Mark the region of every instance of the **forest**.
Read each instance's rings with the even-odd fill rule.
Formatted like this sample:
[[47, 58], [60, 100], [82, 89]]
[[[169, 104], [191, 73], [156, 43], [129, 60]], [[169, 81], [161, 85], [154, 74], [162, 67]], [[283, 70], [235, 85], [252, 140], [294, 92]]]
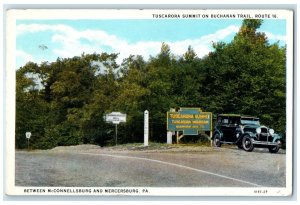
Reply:
[[256, 31], [264, 21], [245, 19], [232, 41], [228, 43], [220, 42], [213, 43], [213, 51], [199, 59], [191, 44], [182, 56], [177, 56], [173, 54], [168, 44], [162, 42], [161, 49], [157, 56], [152, 56], [147, 60], [138, 55], [130, 55], [119, 64], [116, 61], [119, 53], [102, 53], [84, 54], [70, 58], [59, 58], [54, 62], [44, 62], [40, 64], [30, 62], [16, 70], [16, 114], [15, 145], [17, 149], [27, 148], [26, 131], [31, 131], [30, 146], [34, 149], [47, 149], [59, 146], [86, 144], [100, 144], [105, 146], [114, 145], [114, 125], [106, 123], [103, 118], [105, 114], [115, 111], [127, 114], [127, 122], [118, 125], [118, 143], [132, 143], [143, 142], [143, 118], [145, 109], [149, 111], [149, 140], [153, 142], [166, 142], [166, 113], [170, 108], [189, 107], [200, 107], [203, 111], [212, 112], [214, 116], [219, 113], [231, 113], [255, 116], [259, 117], [262, 124], [270, 127], [280, 134], [285, 135], [286, 113], [286, 47], [276, 43], [270, 44], [265, 33]]

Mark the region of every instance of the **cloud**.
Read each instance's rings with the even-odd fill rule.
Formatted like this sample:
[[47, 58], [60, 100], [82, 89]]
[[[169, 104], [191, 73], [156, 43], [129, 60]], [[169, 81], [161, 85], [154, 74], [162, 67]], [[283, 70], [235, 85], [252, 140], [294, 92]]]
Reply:
[[[48, 31], [52, 33], [51, 41], [59, 45], [51, 50], [56, 57], [71, 57], [81, 55], [83, 52], [88, 53], [95, 53], [108, 52], [119, 53], [118, 63], [121, 63], [123, 59], [129, 56], [130, 54], [135, 55], [142, 55], [147, 60], [150, 56], [154, 56], [159, 53], [162, 42], [156, 41], [141, 41], [133, 43], [129, 43], [125, 40], [118, 36], [113, 35], [101, 30], [93, 30], [89, 29], [81, 31], [66, 25], [60, 24], [56, 25], [38, 24], [21, 24], [17, 26], [17, 35], [22, 35], [28, 33]], [[212, 34], [207, 35], [194, 39], [188, 39], [172, 42], [166, 42], [170, 47], [172, 52], [176, 55], [181, 55], [185, 53], [190, 44], [196, 53], [197, 53], [198, 57], [202, 57], [208, 53], [211, 49], [211, 45], [213, 41], [216, 42], [222, 40], [238, 31], [239, 27], [233, 25], [220, 30], [219, 30]]]
[[30, 61], [33, 62], [35, 61], [33, 56], [29, 54], [22, 50], [16, 50], [16, 64], [18, 69], [19, 67], [24, 65], [28, 62]]
[[264, 32], [270, 41], [271, 40], [278, 41], [282, 41], [286, 42], [286, 36], [282, 35], [276, 35], [272, 33], [268, 32]]
[[19, 24], [21, 25], [17, 25], [16, 32], [17, 37], [19, 35], [21, 35], [27, 33], [32, 33], [45, 31], [49, 31], [49, 30], [54, 32], [69, 33], [73, 33], [71, 32], [75, 30], [72, 27], [60, 24], [56, 25], [38, 24]]
[[31, 61], [33, 60], [33, 56], [27, 53], [22, 50], [16, 50], [16, 57], [22, 59], [22, 60]]
[[199, 41], [206, 43], [211, 43], [209, 42], [214, 41], [216, 42], [224, 39], [228, 36], [239, 31], [239, 27], [237, 26], [232, 25], [230, 26], [229, 26], [224, 29], [219, 30], [212, 34], [211, 34], [201, 37]]

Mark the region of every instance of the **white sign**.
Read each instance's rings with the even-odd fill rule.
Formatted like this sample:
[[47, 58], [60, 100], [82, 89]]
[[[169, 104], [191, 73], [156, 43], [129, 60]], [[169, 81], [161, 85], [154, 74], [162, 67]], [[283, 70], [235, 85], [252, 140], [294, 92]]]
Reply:
[[144, 112], [144, 146], [148, 146], [149, 132], [149, 113], [146, 109]]
[[30, 139], [31, 136], [31, 132], [26, 132], [25, 134], [27, 139]]
[[110, 113], [105, 115], [105, 121], [107, 122], [111, 122], [115, 124], [119, 124], [121, 122], [126, 122], [126, 114], [123, 114], [119, 112], [112, 112]]

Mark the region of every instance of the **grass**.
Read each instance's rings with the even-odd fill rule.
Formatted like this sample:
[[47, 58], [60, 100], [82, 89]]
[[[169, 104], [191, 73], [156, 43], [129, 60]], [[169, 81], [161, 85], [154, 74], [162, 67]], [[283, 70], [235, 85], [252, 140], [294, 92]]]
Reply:
[[110, 148], [115, 149], [135, 150], [164, 150], [180, 148], [187, 148], [206, 147], [211, 147], [211, 146], [210, 142], [204, 143], [192, 143], [182, 144], [184, 143], [176, 144], [171, 144], [161, 143], [151, 142], [147, 145], [149, 146], [144, 146], [144, 144], [142, 143], [138, 143], [122, 144], [115, 146], [110, 147]]

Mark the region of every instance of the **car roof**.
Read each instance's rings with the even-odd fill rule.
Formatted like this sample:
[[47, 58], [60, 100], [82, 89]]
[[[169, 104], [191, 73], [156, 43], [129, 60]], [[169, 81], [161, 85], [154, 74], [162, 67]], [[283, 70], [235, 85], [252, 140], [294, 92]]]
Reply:
[[260, 119], [257, 117], [249, 116], [245, 115], [235, 114], [218, 114], [218, 116], [225, 117], [236, 117], [243, 118], [256, 119]]

